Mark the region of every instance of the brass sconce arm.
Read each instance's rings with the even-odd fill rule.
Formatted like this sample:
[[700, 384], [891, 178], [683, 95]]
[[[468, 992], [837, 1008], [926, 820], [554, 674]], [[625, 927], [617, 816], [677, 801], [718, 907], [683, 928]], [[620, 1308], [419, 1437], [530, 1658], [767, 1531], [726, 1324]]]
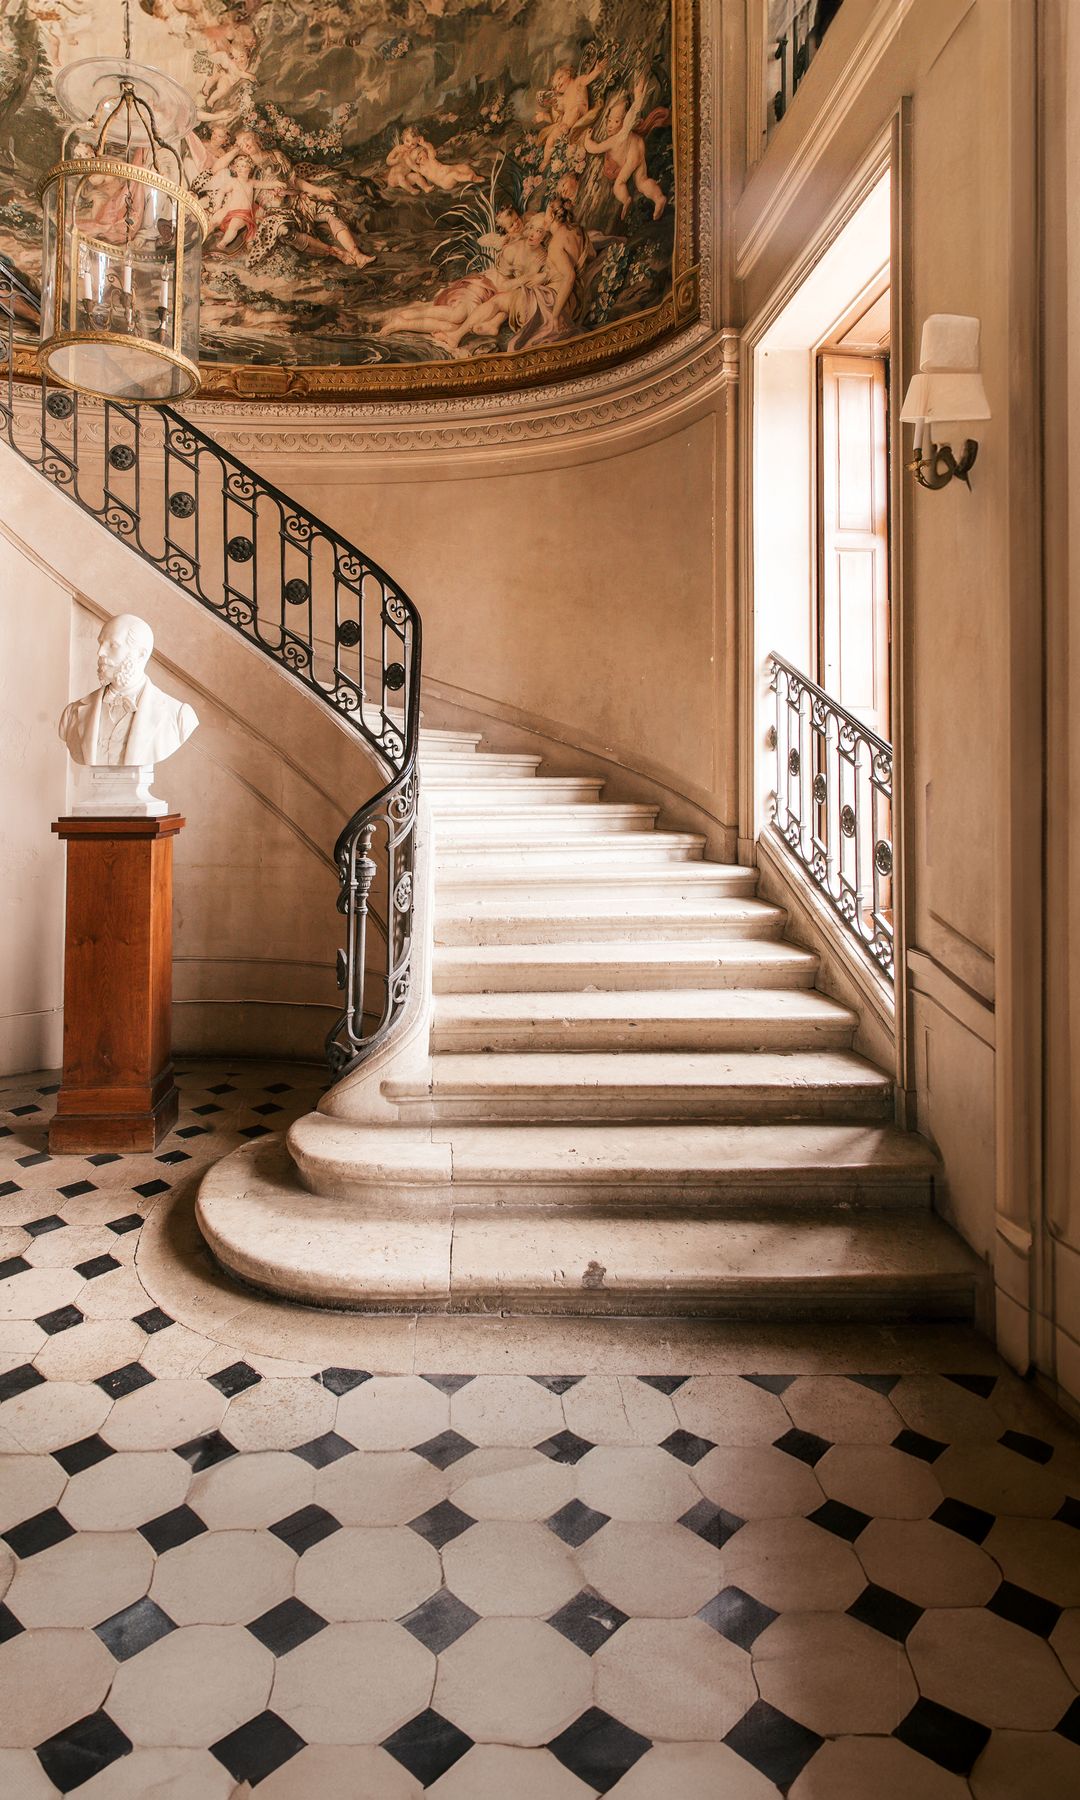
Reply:
[[925, 456], [916, 443], [914, 458], [907, 466], [921, 485], [930, 490], [938, 490], [946, 486], [955, 478], [962, 480], [970, 491], [971, 485], [969, 476], [978, 454], [977, 440], [967, 439], [958, 458], [949, 444], [938, 445], [931, 442], [929, 455]]

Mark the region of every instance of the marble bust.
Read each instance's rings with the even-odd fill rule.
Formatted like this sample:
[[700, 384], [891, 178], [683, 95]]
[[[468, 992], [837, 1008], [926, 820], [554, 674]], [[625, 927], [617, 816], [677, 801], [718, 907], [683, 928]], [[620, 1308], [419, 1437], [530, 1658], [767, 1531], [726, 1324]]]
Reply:
[[199, 721], [192, 707], [167, 695], [151, 682], [144, 672], [154, 644], [153, 633], [145, 620], [125, 613], [109, 619], [100, 631], [97, 670], [100, 685], [91, 693], [67, 705], [60, 719], [59, 733], [75, 763], [96, 766], [151, 766], [171, 756], [195, 730]]

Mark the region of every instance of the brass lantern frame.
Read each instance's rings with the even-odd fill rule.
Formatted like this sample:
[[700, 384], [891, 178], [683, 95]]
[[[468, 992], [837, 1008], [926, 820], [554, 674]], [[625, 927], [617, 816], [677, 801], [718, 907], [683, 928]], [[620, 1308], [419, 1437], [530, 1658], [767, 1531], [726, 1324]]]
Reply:
[[[51, 367], [48, 358], [57, 350], [79, 345], [131, 346], [182, 372], [186, 386], [163, 397], [124, 395], [126, 404], [158, 404], [188, 398], [202, 385], [199, 364], [183, 352], [185, 243], [189, 220], [198, 230], [200, 248], [210, 230], [208, 212], [185, 184], [179, 152], [159, 136], [151, 106], [138, 95], [130, 78], [120, 75], [118, 97], [103, 116], [93, 155], [65, 156], [40, 181], [37, 192], [43, 204], [49, 189], [55, 188], [54, 330], [38, 346], [37, 361], [42, 376], [89, 398], [117, 399], [117, 395], [74, 380]], [[91, 323], [80, 326], [76, 284], [83, 247], [117, 265], [133, 262], [130, 240], [118, 246], [79, 230], [75, 208], [82, 182], [98, 175], [146, 187], [167, 197], [177, 209], [170, 262], [154, 257], [153, 265], [168, 270], [172, 293], [172, 342], [145, 337], [131, 329], [124, 331], [95, 330]], [[106, 143], [121, 108], [126, 112], [128, 144], [130, 148], [133, 115], [139, 122], [150, 150], [150, 163], [142, 166], [107, 152]], [[159, 152], [174, 159], [176, 178], [167, 177], [158, 164]]]

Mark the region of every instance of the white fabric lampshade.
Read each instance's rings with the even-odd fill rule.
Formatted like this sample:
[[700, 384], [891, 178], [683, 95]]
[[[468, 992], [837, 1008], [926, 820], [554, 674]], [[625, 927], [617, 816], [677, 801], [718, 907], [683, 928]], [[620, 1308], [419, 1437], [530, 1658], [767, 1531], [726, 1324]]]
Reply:
[[916, 424], [930, 420], [936, 424], [990, 419], [991, 412], [979, 368], [980, 320], [960, 315], [930, 315], [924, 323], [921, 346], [920, 371], [910, 382], [901, 413], [903, 422]]

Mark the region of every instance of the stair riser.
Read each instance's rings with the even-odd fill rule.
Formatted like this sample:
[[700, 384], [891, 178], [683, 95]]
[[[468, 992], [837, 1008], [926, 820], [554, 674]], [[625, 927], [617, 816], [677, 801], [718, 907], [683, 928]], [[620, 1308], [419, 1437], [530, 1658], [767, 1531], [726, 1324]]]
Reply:
[[825, 1121], [833, 1123], [882, 1123], [892, 1117], [892, 1101], [888, 1091], [876, 1087], [847, 1089], [801, 1087], [797, 1090], [744, 1086], [676, 1090], [643, 1088], [602, 1090], [596, 1087], [538, 1090], [518, 1095], [447, 1093], [417, 1097], [393, 1093], [393, 1083], [387, 1083], [387, 1094], [398, 1106], [402, 1124], [413, 1125], [623, 1121], [629, 1124], [652, 1122], [720, 1121], [730, 1123]]
[[549, 846], [557, 850], [567, 836], [571, 838], [652, 831], [658, 809], [650, 807], [620, 807], [604, 805], [573, 807], [551, 805], [540, 808], [499, 808], [497, 812], [476, 803], [465, 806], [438, 805], [437, 812], [437, 840], [440, 848], [459, 848], [463, 843], [499, 846], [512, 852], [526, 840], [531, 847]]
[[584, 1317], [611, 1316], [695, 1318], [720, 1322], [835, 1323], [882, 1323], [971, 1321], [976, 1297], [970, 1283], [894, 1283], [885, 1278], [875, 1285], [869, 1278], [858, 1290], [834, 1289], [825, 1280], [816, 1288], [808, 1284], [795, 1293], [789, 1283], [736, 1283], [720, 1289], [680, 1289], [677, 1283], [619, 1289], [573, 1288], [528, 1290], [521, 1286], [488, 1288], [458, 1284], [451, 1303], [441, 1310], [469, 1315], [496, 1316], [515, 1314]]
[[[658, 835], [624, 833], [618, 845], [597, 845], [589, 838], [575, 838], [562, 845], [551, 845], [538, 849], [531, 841], [510, 857], [501, 846], [477, 844], [450, 849], [440, 846], [435, 857], [436, 877], [440, 887], [470, 884], [476, 879], [521, 881], [525, 873], [539, 881], [564, 876], [570, 866], [630, 882], [654, 870], [704, 866], [700, 846], [669, 845]], [[708, 865], [723, 870], [724, 865]]]
[[482, 947], [486, 945], [545, 944], [581, 942], [670, 942], [684, 944], [688, 942], [754, 938], [776, 939], [780, 936], [784, 919], [766, 914], [759, 917], [725, 919], [723, 915], [671, 914], [634, 919], [606, 918], [602, 916], [560, 919], [520, 919], [476, 916], [468, 919], [441, 919], [436, 911], [435, 943], [451, 947]]
[[644, 989], [674, 991], [724, 990], [737, 987], [787, 991], [812, 989], [816, 971], [813, 960], [713, 962], [705, 963], [601, 963], [597, 964], [508, 962], [496, 968], [481, 962], [449, 965], [441, 962], [436, 950], [433, 968], [434, 994], [559, 992], [578, 993], [585, 991], [622, 992]]
[[818, 1024], [778, 1019], [625, 1020], [621, 1019], [463, 1023], [439, 1025], [437, 1018], [432, 1033], [432, 1048], [435, 1053], [516, 1052], [591, 1052], [646, 1051], [681, 1052], [735, 1051], [808, 1052], [851, 1048], [854, 1024], [828, 1021]]
[[816, 1170], [767, 1170], [731, 1178], [712, 1172], [691, 1171], [674, 1182], [669, 1175], [605, 1182], [539, 1181], [523, 1179], [521, 1169], [487, 1174], [483, 1181], [433, 1182], [421, 1176], [399, 1183], [343, 1177], [340, 1166], [332, 1163], [322, 1170], [317, 1160], [309, 1158], [304, 1177], [311, 1191], [363, 1207], [374, 1216], [435, 1217], [447, 1209], [471, 1207], [488, 1217], [504, 1206], [546, 1212], [554, 1208], [567, 1217], [653, 1216], [667, 1224], [685, 1210], [763, 1214], [817, 1212], [824, 1208], [849, 1210], [854, 1213], [890, 1211], [925, 1212], [931, 1208], [932, 1186], [930, 1179], [907, 1176], [874, 1179], [874, 1170], [841, 1172], [823, 1178]]
[[441, 881], [437, 886], [438, 899], [448, 910], [466, 904], [475, 906], [480, 916], [546, 903], [554, 910], [577, 906], [590, 911], [599, 911], [632, 895], [635, 905], [688, 905], [698, 910], [717, 900], [754, 899], [754, 882], [743, 877], [710, 877], [689, 882], [677, 871], [673, 880], [656, 879], [644, 871], [637, 875], [600, 883], [588, 872], [558, 880], [545, 875], [532, 880], [491, 882], [479, 877], [467, 884]]
[[483, 804], [498, 812], [504, 803], [516, 809], [525, 809], [565, 807], [569, 804], [587, 805], [597, 802], [602, 786], [601, 782], [559, 782], [509, 776], [502, 780], [446, 779], [431, 774], [425, 782], [425, 789], [436, 813], [457, 807], [475, 808]]

